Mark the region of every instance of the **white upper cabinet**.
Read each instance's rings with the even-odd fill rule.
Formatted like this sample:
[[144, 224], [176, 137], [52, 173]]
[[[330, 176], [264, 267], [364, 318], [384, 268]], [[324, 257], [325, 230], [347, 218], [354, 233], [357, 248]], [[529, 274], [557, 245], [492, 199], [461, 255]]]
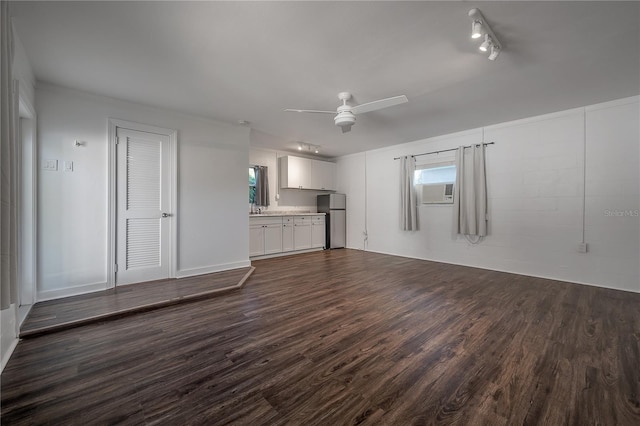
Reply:
[[292, 156], [279, 157], [280, 165], [280, 188], [311, 189], [311, 161], [313, 160]]
[[335, 184], [336, 164], [330, 162], [315, 160], [292, 156], [279, 157], [280, 177], [280, 188], [308, 189], [321, 190], [335, 190]]
[[313, 189], [328, 190], [335, 190], [335, 184], [336, 164], [334, 163], [323, 161], [312, 160], [311, 169], [311, 186]]

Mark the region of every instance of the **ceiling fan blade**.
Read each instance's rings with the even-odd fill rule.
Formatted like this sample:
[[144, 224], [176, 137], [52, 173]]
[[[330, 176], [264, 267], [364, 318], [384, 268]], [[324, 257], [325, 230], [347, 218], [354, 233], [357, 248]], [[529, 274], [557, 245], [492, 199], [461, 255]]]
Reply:
[[283, 110], [286, 112], [290, 112], [309, 113], [323, 113], [336, 115], [336, 111], [332, 111], [312, 110], [292, 109], [287, 109]]
[[348, 125], [350, 126], [343, 126], [341, 127], [342, 133], [346, 133], [351, 131], [352, 125]]
[[381, 109], [389, 107], [408, 102], [407, 96], [403, 95], [398, 96], [370, 102], [355, 106], [350, 110], [355, 114], [360, 114]]

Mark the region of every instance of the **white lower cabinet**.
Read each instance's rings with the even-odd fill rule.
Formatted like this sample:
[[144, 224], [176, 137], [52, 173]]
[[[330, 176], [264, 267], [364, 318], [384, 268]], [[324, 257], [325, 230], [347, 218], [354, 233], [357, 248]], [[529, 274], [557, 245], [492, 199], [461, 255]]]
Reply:
[[326, 233], [325, 230], [325, 216], [321, 215], [316, 216], [312, 216], [311, 231], [311, 242], [312, 248], [324, 248], [325, 246]]
[[294, 222], [292, 217], [283, 217], [282, 234], [282, 252], [294, 251]]
[[258, 256], [264, 254], [264, 230], [263, 225], [255, 225], [251, 224], [249, 230], [249, 239], [250, 237], [249, 245], [250, 251], [249, 256]]
[[294, 216], [294, 250], [308, 249], [312, 247], [311, 242], [311, 216]]
[[258, 218], [250, 218], [250, 227], [249, 231], [250, 239], [250, 256], [258, 256], [282, 252], [282, 217], [260, 217]]
[[269, 224], [264, 226], [264, 254], [269, 254], [280, 253], [283, 251], [282, 244], [282, 223], [276, 224]]
[[250, 217], [249, 223], [250, 257], [256, 257], [311, 249], [324, 248], [325, 244], [325, 215], [270, 216], [263, 215]]

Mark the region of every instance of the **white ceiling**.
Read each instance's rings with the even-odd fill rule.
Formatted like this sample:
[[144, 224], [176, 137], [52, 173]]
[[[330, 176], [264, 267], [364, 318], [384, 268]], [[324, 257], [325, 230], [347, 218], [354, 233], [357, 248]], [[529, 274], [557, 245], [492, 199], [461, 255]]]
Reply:
[[[13, 6], [16, 28], [39, 80], [127, 100], [182, 111], [233, 123], [247, 119], [253, 128], [252, 145], [292, 150], [297, 140], [320, 145], [324, 156], [336, 156], [633, 95], [640, 93], [640, 2], [384, 2], [16, 2]], [[350, 90], [357, 104], [405, 93], [410, 103], [359, 116], [352, 132], [343, 135], [333, 123], [332, 115], [285, 113], [284, 108], [334, 110], [338, 105], [337, 93]], [[466, 12], [479, 6], [503, 45], [502, 55], [493, 63], [477, 50], [479, 42], [469, 39], [471, 22]]]

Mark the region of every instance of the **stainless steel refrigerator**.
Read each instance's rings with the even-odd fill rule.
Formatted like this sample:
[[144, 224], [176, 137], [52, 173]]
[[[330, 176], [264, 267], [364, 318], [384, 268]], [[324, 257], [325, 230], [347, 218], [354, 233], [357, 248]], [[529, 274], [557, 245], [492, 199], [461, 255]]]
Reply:
[[317, 211], [325, 214], [326, 237], [325, 248], [329, 249], [340, 248], [344, 248], [346, 244], [346, 194], [332, 194], [317, 195]]

